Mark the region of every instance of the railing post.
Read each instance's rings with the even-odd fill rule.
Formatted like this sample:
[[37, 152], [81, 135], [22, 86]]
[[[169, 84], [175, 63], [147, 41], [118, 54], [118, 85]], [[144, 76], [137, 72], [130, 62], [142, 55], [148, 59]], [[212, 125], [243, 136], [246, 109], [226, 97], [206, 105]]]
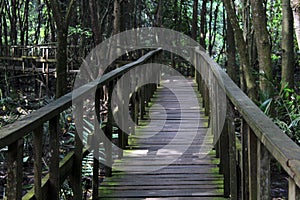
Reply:
[[41, 200], [42, 198], [41, 180], [42, 174], [42, 146], [43, 130], [43, 126], [39, 126], [34, 132], [33, 130], [34, 149], [34, 187], [35, 197], [37, 200]]
[[248, 170], [249, 176], [249, 199], [251, 200], [255, 200], [257, 199], [258, 191], [257, 191], [258, 189], [257, 184], [258, 186], [257, 175], [257, 146], [258, 140], [256, 136], [252, 130], [250, 128], [248, 131], [248, 158], [249, 172]]
[[59, 116], [56, 116], [49, 121], [50, 137], [50, 151], [51, 155], [50, 159], [49, 176], [50, 185], [49, 186], [49, 192], [48, 190], [49, 195], [49, 199], [54, 200], [58, 200], [59, 198], [60, 185], [59, 174], [59, 128], [58, 130], [59, 122]]
[[263, 144], [259, 141], [258, 140], [257, 149], [257, 174], [258, 190], [259, 194], [257, 198], [260, 199], [268, 199], [270, 195], [270, 155], [268, 151]]
[[112, 167], [111, 169], [112, 161], [112, 136], [113, 124], [112, 119], [113, 121], [113, 115], [111, 105], [111, 99], [112, 93], [114, 86], [114, 80], [113, 80], [108, 83], [108, 106], [107, 104], [108, 109], [107, 118], [107, 122], [105, 131], [106, 137], [107, 137], [109, 142], [104, 144], [105, 148], [106, 162], [105, 170], [105, 174], [107, 177], [111, 177], [112, 175]]
[[234, 200], [238, 199], [238, 193], [237, 176], [237, 172], [236, 167], [237, 169], [236, 152], [236, 140], [234, 122], [234, 115], [233, 104], [232, 106], [229, 102], [227, 108], [227, 120], [228, 129], [229, 149], [229, 157], [230, 177], [230, 196], [232, 200]]
[[291, 200], [296, 200], [300, 199], [300, 190], [297, 186], [294, 181], [290, 176], [289, 178], [289, 182], [288, 195], [288, 199]]
[[242, 156], [241, 161], [242, 159], [241, 174], [241, 191], [242, 199], [244, 200], [249, 199], [249, 175], [248, 150], [248, 146], [249, 134], [250, 130], [249, 126], [243, 118], [242, 121], [242, 131], [241, 135], [242, 151]]
[[224, 177], [224, 196], [226, 197], [230, 197], [230, 177], [229, 154], [229, 150], [228, 152], [229, 146], [228, 128], [228, 122], [229, 121], [225, 120], [224, 127], [220, 136], [220, 147], [222, 151], [220, 158], [220, 173], [222, 173]]
[[92, 184], [93, 190], [92, 199], [95, 200], [99, 198], [99, 153], [99, 149], [100, 143], [99, 139], [101, 139], [97, 136], [100, 136], [100, 103], [101, 93], [101, 89], [97, 89], [96, 91], [95, 98], [95, 113], [96, 115], [94, 119], [94, 133], [91, 137], [93, 138], [91, 142], [94, 148], [93, 157], [94, 155], [93, 162], [93, 173]]
[[83, 145], [79, 135], [83, 135], [83, 114], [82, 116], [83, 105], [82, 98], [76, 105], [77, 114], [76, 118], [77, 118], [76, 132], [75, 137], [75, 141], [74, 158], [72, 171], [70, 177], [70, 179], [75, 199], [80, 200], [82, 199], [82, 155]]
[[7, 169], [8, 173], [7, 186], [7, 199], [10, 200], [20, 200], [22, 197], [22, 189], [23, 175], [22, 171], [23, 165], [23, 139], [19, 139], [13, 143], [8, 146], [8, 150], [7, 165], [8, 163]]

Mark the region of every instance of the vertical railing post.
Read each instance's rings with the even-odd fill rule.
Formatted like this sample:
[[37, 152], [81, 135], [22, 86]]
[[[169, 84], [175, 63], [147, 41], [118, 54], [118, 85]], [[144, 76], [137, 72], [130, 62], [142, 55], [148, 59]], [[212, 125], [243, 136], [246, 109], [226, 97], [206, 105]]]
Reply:
[[23, 138], [16, 141], [8, 146], [7, 165], [8, 163], [7, 169], [8, 173], [7, 184], [7, 199], [10, 200], [20, 200], [22, 197], [22, 192], [23, 172], [22, 173], [23, 165]]
[[99, 155], [100, 139], [100, 107], [101, 89], [97, 89], [96, 91], [95, 98], [95, 115], [96, 113], [94, 120], [94, 134], [90, 137], [92, 137], [92, 141], [91, 142], [94, 149], [93, 154], [94, 158], [93, 159], [93, 171], [92, 186], [93, 190], [92, 199], [95, 200], [99, 198], [99, 159], [100, 153]]
[[76, 113], [77, 115], [75, 116], [77, 119], [75, 141], [74, 158], [72, 171], [70, 177], [70, 179], [75, 199], [80, 200], [82, 199], [82, 155], [83, 145], [81, 140], [80, 135], [83, 135], [83, 114], [82, 116], [83, 110], [83, 101], [81, 98], [78, 103], [76, 105]]
[[288, 195], [288, 199], [293, 200], [295, 199], [296, 200], [300, 199], [300, 190], [295, 183], [295, 182], [290, 176], [289, 178], [289, 182]]
[[259, 141], [258, 140], [257, 149], [257, 170], [258, 168], [257, 174], [257, 178], [258, 186], [257, 184], [259, 194], [257, 198], [260, 199], [268, 199], [270, 195], [270, 155], [268, 151], [263, 144]]
[[112, 175], [112, 167], [111, 169], [112, 161], [112, 140], [113, 122], [113, 115], [111, 105], [111, 99], [112, 93], [114, 86], [114, 80], [113, 80], [108, 83], [108, 103], [107, 108], [108, 106], [107, 121], [105, 132], [107, 138], [109, 142], [104, 144], [105, 146], [106, 164], [105, 170], [105, 174], [107, 177], [111, 177]]
[[252, 130], [250, 128], [248, 131], [248, 156], [249, 172], [248, 170], [249, 176], [249, 199], [251, 200], [255, 200], [257, 199], [258, 191], [257, 191], [258, 189], [257, 184], [258, 186], [257, 175], [257, 146], [258, 140], [256, 136]]
[[34, 150], [34, 187], [35, 197], [37, 200], [41, 200], [42, 198], [41, 180], [42, 174], [42, 146], [43, 130], [43, 126], [41, 126], [39, 127], [33, 131]]
[[224, 127], [220, 136], [220, 147], [222, 150], [222, 152], [220, 158], [220, 172], [223, 174], [224, 178], [224, 195], [225, 197], [229, 197], [230, 195], [230, 178], [229, 154], [229, 150], [228, 152], [229, 146], [228, 128], [228, 120], [225, 120]]
[[229, 103], [227, 105], [227, 122], [228, 128], [229, 148], [229, 156], [230, 176], [230, 196], [232, 200], [234, 200], [238, 199], [238, 193], [237, 176], [237, 172], [236, 168], [237, 164], [236, 157], [236, 138], [235, 133], [234, 118], [234, 114], [233, 105]]
[[49, 121], [50, 137], [50, 152], [51, 156], [50, 158], [49, 177], [50, 184], [49, 187], [49, 199], [58, 200], [59, 198], [60, 185], [59, 174], [59, 125], [59, 116], [56, 116]]
[[242, 151], [242, 156], [241, 161], [242, 159], [241, 174], [241, 181], [242, 179], [241, 186], [241, 191], [242, 199], [249, 199], [249, 172], [248, 153], [248, 147], [249, 133], [250, 129], [249, 126], [243, 118], [242, 121], [242, 131], [241, 135]]

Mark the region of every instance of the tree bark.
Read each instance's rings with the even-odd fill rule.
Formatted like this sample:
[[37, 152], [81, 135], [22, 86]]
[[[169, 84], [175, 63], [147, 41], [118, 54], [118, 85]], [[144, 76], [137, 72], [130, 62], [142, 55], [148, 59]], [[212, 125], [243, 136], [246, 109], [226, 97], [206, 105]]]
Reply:
[[298, 48], [300, 49], [300, 0], [291, 0], [290, 2], [293, 13], [294, 23], [294, 27], [295, 31], [298, 44]]
[[98, 20], [99, 22], [98, 18], [97, 11], [96, 1], [94, 0], [89, 0], [89, 6], [91, 15], [91, 19], [93, 34], [93, 36], [95, 44], [96, 45], [100, 44], [102, 39], [101, 33], [101, 29]]
[[193, 12], [192, 27], [191, 36], [196, 42], [197, 38], [198, 22], [198, 0], [194, 0], [193, 3]]
[[294, 55], [294, 48], [293, 23], [293, 17], [292, 10], [290, 6], [290, 0], [282, 0], [282, 74], [281, 72], [282, 80], [282, 88], [286, 86], [286, 85], [290, 88], [294, 88], [294, 70], [295, 66]]
[[270, 37], [267, 28], [267, 23], [266, 12], [265, 7], [262, 0], [251, 0], [252, 15], [252, 19], [254, 28], [256, 41], [258, 56], [260, 79], [260, 80], [259, 84], [260, 90], [267, 99], [272, 93], [273, 88], [271, 82], [273, 79], [272, 71], [271, 54], [271, 48]]
[[62, 96], [66, 93], [67, 89], [67, 39], [69, 22], [70, 16], [74, 2], [74, 0], [71, 0], [67, 8], [65, 16], [63, 13], [59, 4], [59, 0], [50, 0], [51, 8], [53, 12], [53, 17], [56, 24], [57, 30], [57, 54], [56, 73], [57, 78], [56, 81], [56, 98], [58, 98]]
[[202, 3], [201, 13], [200, 20], [200, 44], [205, 50], [206, 48], [205, 40], [206, 36], [206, 22], [207, 6], [206, 8], [207, 4], [207, 0], [203, 0]]
[[224, 3], [227, 14], [231, 24], [234, 32], [234, 36], [237, 47], [240, 57], [240, 64], [244, 73], [245, 80], [246, 84], [246, 92], [248, 95], [252, 100], [256, 100], [257, 96], [256, 92], [255, 81], [254, 77], [252, 73], [253, 70], [249, 62], [248, 51], [246, 43], [243, 36], [243, 33], [239, 26], [239, 23], [236, 16], [233, 4], [234, 3], [230, 0], [224, 0]]
[[227, 49], [227, 73], [236, 84], [239, 84], [238, 78], [239, 76], [239, 72], [238, 68], [236, 64], [236, 46], [234, 38], [234, 32], [231, 24], [229, 19], [227, 17], [227, 33], [226, 37]]

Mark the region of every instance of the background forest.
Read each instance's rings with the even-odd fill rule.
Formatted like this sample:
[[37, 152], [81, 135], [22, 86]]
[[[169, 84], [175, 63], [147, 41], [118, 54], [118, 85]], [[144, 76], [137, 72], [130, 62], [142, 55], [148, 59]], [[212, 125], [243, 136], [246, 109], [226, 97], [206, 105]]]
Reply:
[[[300, 34], [300, 2], [296, 0], [152, 0], [1, 0], [0, 5], [0, 98], [0, 127], [13, 122], [70, 91], [74, 77], [69, 75], [67, 71], [72, 64], [72, 69], [78, 69], [86, 56], [95, 46], [111, 36], [124, 31], [142, 27], [160, 27], [167, 28], [181, 32], [191, 37], [198, 42], [207, 52], [229, 75], [242, 90], [291, 138], [299, 145], [300, 141], [300, 98], [299, 91], [300, 87], [299, 58]], [[6, 52], [18, 47], [29, 49], [41, 46], [55, 47], [56, 51], [56, 60], [52, 67], [56, 70], [56, 80], [48, 80], [42, 73], [36, 72], [24, 75], [16, 74], [8, 70], [10, 62], [6, 57]], [[67, 150], [74, 142], [75, 128], [70, 114], [66, 111], [60, 119], [64, 136], [65, 145]], [[92, 155], [84, 161], [87, 178], [93, 167], [87, 163], [94, 158]], [[21, 82], [24, 77], [33, 77], [34, 81], [39, 83], [38, 87], [32, 86], [31, 82]], [[6, 178], [0, 166], [0, 183]], [[25, 92], [20, 89], [24, 85], [30, 88]], [[31, 177], [28, 181], [28, 189], [32, 188]], [[91, 180], [84, 179], [87, 189]], [[24, 157], [23, 161], [31, 160], [29, 155]], [[65, 195], [71, 190], [65, 185]], [[92, 129], [93, 125], [86, 124], [87, 129]], [[0, 149], [0, 161], [4, 159]], [[28, 145], [25, 150], [32, 151]]]
[[[228, 73], [235, 82], [291, 137], [298, 143], [300, 138], [299, 123], [299, 104], [300, 98], [297, 94], [299, 87], [299, 63], [298, 54], [299, 50], [293, 26], [295, 20], [296, 34], [299, 29], [297, 25], [299, 10], [297, 1], [283, 0], [271, 0], [267, 1], [259, 0], [210, 0], [173, 0], [169, 1], [163, 0], [106, 0], [102, 1], [92, 0], [71, 1], [48, 0], [2, 0], [0, 10], [0, 47], [19, 45], [23, 46], [34, 45], [55, 45], [57, 49], [57, 58], [56, 71], [58, 75], [56, 83], [56, 89], [52, 88], [47, 96], [54, 96], [54, 89], [58, 98], [67, 91], [66, 85], [71, 81], [66, 77], [67, 63], [71, 60], [80, 66], [81, 58], [85, 57], [90, 50], [102, 41], [114, 34], [134, 28], [156, 26], [172, 29], [187, 34], [200, 43], [207, 51]], [[14, 113], [15, 109], [19, 108], [14, 119], [20, 114], [19, 105], [12, 102], [22, 102], [14, 92], [6, 93], [4, 88], [9, 85], [9, 80], [14, 79], [10, 73], [2, 73], [2, 83], [1, 101], [4, 114]], [[67, 46], [76, 46], [76, 54], [67, 52]], [[12, 121], [10, 117], [1, 118], [2, 124]], [[15, 96], [18, 98], [11, 101]]]

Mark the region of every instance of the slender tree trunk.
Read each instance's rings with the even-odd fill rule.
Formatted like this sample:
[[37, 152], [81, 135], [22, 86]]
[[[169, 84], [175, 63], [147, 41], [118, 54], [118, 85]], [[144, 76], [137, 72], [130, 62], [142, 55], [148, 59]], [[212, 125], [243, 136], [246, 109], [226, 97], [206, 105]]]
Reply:
[[237, 66], [236, 63], [236, 46], [234, 38], [234, 32], [229, 19], [227, 17], [227, 33], [226, 37], [227, 49], [227, 73], [236, 84], [239, 84], [238, 79], [239, 75], [239, 71]]
[[92, 26], [93, 34], [94, 41], [96, 45], [101, 43], [102, 38], [101, 33], [101, 29], [99, 25], [99, 21], [97, 11], [96, 1], [94, 0], [89, 0], [89, 7], [91, 15], [91, 22]]
[[113, 25], [113, 35], [118, 34], [120, 31], [120, 0], [114, 0], [114, 7], [113, 14], [114, 18]]
[[157, 27], [161, 27], [162, 23], [162, 8], [163, 0], [159, 0], [158, 3], [156, 14], [155, 19], [155, 26]]
[[200, 20], [200, 45], [205, 49], [206, 49], [206, 45], [205, 41], [206, 35], [206, 22], [207, 6], [207, 0], [203, 0], [202, 3], [201, 13]]
[[196, 41], [197, 41], [197, 37], [198, 23], [198, 0], [194, 0], [193, 3], [193, 13], [192, 26], [191, 37]]
[[291, 0], [291, 6], [293, 13], [294, 23], [294, 27], [295, 31], [298, 44], [298, 48], [300, 49], [300, 0]]
[[292, 10], [290, 6], [290, 0], [282, 0], [282, 75], [281, 73], [282, 79], [282, 86], [283, 88], [286, 84], [289, 88], [294, 88], [294, 67], [295, 63], [294, 58], [294, 48], [293, 23], [293, 17]]
[[271, 55], [271, 47], [269, 34], [267, 28], [267, 24], [266, 11], [262, 0], [251, 0], [252, 16], [253, 23], [255, 34], [257, 49], [259, 66], [260, 80], [259, 87], [260, 85], [260, 90], [263, 94], [265, 97], [269, 97], [272, 93], [273, 88], [271, 82], [269, 82], [273, 80], [272, 70]]
[[69, 20], [74, 2], [74, 0], [71, 0], [67, 8], [66, 14], [64, 15], [59, 5], [59, 4], [58, 0], [51, 0], [50, 2], [53, 13], [53, 17], [56, 23], [57, 31], [57, 54], [56, 73], [57, 77], [56, 82], [56, 98], [58, 98], [62, 96], [66, 93], [67, 89], [67, 38], [68, 32]]
[[246, 91], [248, 95], [252, 100], [256, 100], [257, 96], [255, 86], [255, 81], [254, 77], [252, 73], [253, 70], [249, 62], [248, 51], [246, 43], [244, 39], [242, 30], [240, 28], [239, 23], [236, 16], [233, 3], [231, 0], [224, 0], [224, 3], [227, 14], [231, 24], [234, 31], [234, 36], [237, 47], [240, 57], [240, 64], [244, 73], [245, 80], [246, 84]]

